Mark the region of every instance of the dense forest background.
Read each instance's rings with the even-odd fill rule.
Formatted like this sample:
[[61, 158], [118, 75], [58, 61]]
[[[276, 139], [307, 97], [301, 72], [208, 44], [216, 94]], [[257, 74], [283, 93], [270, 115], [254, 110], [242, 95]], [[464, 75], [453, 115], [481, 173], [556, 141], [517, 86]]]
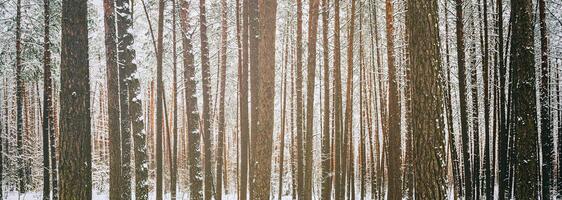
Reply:
[[562, 11], [562, 2], [553, 0], [175, 0], [0, 0], [0, 199], [346, 199], [562, 199]]

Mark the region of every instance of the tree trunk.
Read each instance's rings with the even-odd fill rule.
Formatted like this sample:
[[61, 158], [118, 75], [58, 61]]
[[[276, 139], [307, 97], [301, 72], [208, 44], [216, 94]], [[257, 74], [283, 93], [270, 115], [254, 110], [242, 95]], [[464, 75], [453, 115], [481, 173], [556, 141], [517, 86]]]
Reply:
[[157, 73], [156, 78], [157, 92], [156, 107], [156, 149], [156, 200], [163, 200], [163, 147], [162, 149], [163, 141], [163, 103], [164, 87], [162, 78], [163, 54], [163, 35], [164, 9], [165, 5], [164, 0], [159, 0], [158, 21], [158, 34], [156, 54], [157, 58]]
[[129, 115], [129, 101], [130, 79], [132, 75], [131, 67], [134, 53], [131, 49], [131, 45], [133, 41], [132, 34], [128, 32], [131, 27], [132, 29], [132, 18], [128, 19], [132, 16], [128, 0], [116, 0], [116, 4], [117, 38], [117, 55], [119, 70], [119, 98], [120, 106], [121, 146], [121, 180], [120, 184], [121, 190], [121, 199], [127, 200], [131, 198], [131, 154], [131, 119]]
[[240, 152], [241, 150], [240, 157], [241, 162], [240, 167], [241, 168], [240, 173], [239, 200], [246, 200], [247, 198], [248, 185], [249, 151], [249, 136], [248, 97], [248, 88], [249, 90], [248, 81], [249, 53], [249, 48], [248, 39], [249, 41], [248, 28], [249, 18], [248, 18], [250, 6], [250, 0], [243, 0], [242, 39], [242, 65], [240, 66], [239, 73], [240, 94], [239, 98], [240, 110]]
[[[437, 1], [424, 1], [408, 0], [406, 8], [406, 33], [407, 33], [409, 53], [408, 58], [412, 75], [412, 129], [414, 137], [413, 145], [414, 151], [413, 159], [415, 175], [414, 175], [415, 199], [444, 199], [446, 194], [445, 188], [445, 171], [443, 167], [445, 160], [439, 155], [445, 155], [444, 134], [444, 123], [441, 116], [443, 101], [443, 87], [442, 82], [439, 77], [441, 72], [437, 19], [437, 10], [438, 6]], [[428, 17], [418, 17], [426, 14]]]
[[218, 132], [217, 145], [217, 156], [216, 160], [217, 164], [216, 169], [216, 199], [222, 199], [223, 179], [226, 187], [226, 179], [223, 178], [223, 171], [224, 159], [226, 158], [223, 153], [225, 150], [225, 95], [226, 79], [227, 57], [227, 43], [228, 39], [227, 28], [227, 19], [228, 13], [226, 0], [221, 0], [221, 36], [220, 59], [220, 84], [219, 88], [220, 92], [219, 97]]
[[21, 45], [22, 41], [21, 36], [21, 0], [17, 0], [16, 17], [16, 105], [17, 147], [17, 156], [18, 190], [21, 193], [25, 193], [25, 186], [23, 162], [23, 127], [24, 129], [23, 120], [23, 105], [24, 85], [22, 75], [22, 49]]
[[344, 174], [342, 173], [343, 165], [345, 164], [345, 160], [342, 159], [342, 141], [343, 135], [342, 104], [341, 67], [340, 32], [340, 8], [339, 1], [337, 0], [334, 3], [335, 14], [334, 25], [334, 60], [333, 58], [334, 66], [334, 73], [333, 71], [334, 81], [334, 119], [335, 127], [334, 125], [335, 149], [334, 148], [335, 156], [335, 168], [333, 171], [335, 174], [335, 199], [344, 199], [345, 189], [344, 187], [345, 179], [343, 178]]
[[345, 113], [344, 136], [343, 138], [342, 159], [345, 163], [343, 166], [344, 177], [346, 177], [348, 181], [346, 185], [348, 188], [347, 192], [349, 197], [354, 196], [353, 183], [354, 178], [353, 173], [354, 169], [353, 144], [353, 129], [352, 125], [353, 117], [352, 115], [353, 111], [353, 74], [354, 68], [353, 49], [354, 45], [355, 23], [355, 11], [356, 9], [355, 0], [353, 0], [349, 3], [351, 4], [350, 17], [350, 23], [348, 27], [347, 64], [346, 106]]
[[303, 82], [302, 78], [303, 66], [303, 60], [302, 56], [303, 52], [302, 45], [302, 22], [303, 24], [302, 17], [303, 13], [302, 12], [302, 0], [297, 0], [297, 46], [296, 53], [297, 59], [296, 72], [296, 92], [297, 96], [296, 109], [296, 118], [297, 134], [296, 138], [297, 146], [297, 183], [298, 199], [304, 199], [305, 193], [304, 180], [305, 182], [304, 163], [304, 155], [303, 116], [303, 95], [302, 86]]
[[483, 192], [487, 199], [493, 199], [493, 183], [491, 177], [492, 172], [491, 167], [490, 150], [491, 152], [490, 143], [491, 139], [490, 130], [490, 113], [491, 113], [489, 83], [490, 85], [490, 80], [489, 76], [490, 72], [489, 61], [489, 46], [488, 23], [488, 0], [483, 0], [483, 25], [484, 33], [483, 62], [483, 69], [484, 95], [484, 122], [485, 127], [484, 144], [484, 154], [483, 162], [484, 170], [484, 175]]
[[521, 0], [513, 0], [511, 3], [511, 12], [513, 20], [512, 29], [510, 54], [510, 69], [513, 80], [510, 89], [512, 96], [510, 112], [512, 121], [510, 121], [515, 141], [514, 142], [515, 157], [513, 158], [515, 162], [514, 176], [515, 186], [513, 196], [517, 199], [538, 199], [539, 189], [539, 156], [537, 151], [538, 145], [537, 117], [536, 112], [535, 63], [534, 59], [535, 57], [533, 47], [534, 38], [532, 18], [533, 17], [532, 6], [532, 2]]
[[305, 174], [305, 193], [304, 200], [312, 200], [312, 184], [313, 178], [312, 174], [313, 164], [313, 126], [315, 85], [316, 59], [318, 21], [319, 13], [319, 0], [311, 0], [309, 9], [308, 32], [308, 45], [307, 88], [306, 128], [305, 137], [305, 167], [306, 165]]
[[173, 93], [172, 97], [173, 121], [172, 138], [173, 142], [170, 148], [172, 148], [171, 171], [170, 179], [171, 199], [174, 200], [176, 199], [177, 185], [177, 177], [178, 173], [177, 169], [178, 133], [178, 122], [177, 117], [178, 119], [177, 110], [178, 110], [177, 103], [177, 95], [178, 91], [177, 86], [177, 55], [176, 51], [177, 47], [176, 42], [176, 10], [177, 5], [175, 0], [172, 0], [172, 40], [173, 70], [172, 68], [173, 74], [173, 83], [172, 87], [173, 87], [172, 91]]
[[[44, 93], [43, 98], [43, 124], [42, 122], [43, 148], [43, 200], [49, 200], [51, 197], [51, 188], [50, 177], [51, 169], [49, 155], [49, 149], [50, 145], [49, 140], [49, 133], [53, 131], [52, 116], [52, 100], [51, 65], [51, 55], [49, 34], [50, 34], [50, 0], [44, 0], [44, 41], [43, 48], [44, 46], [43, 63], [44, 68], [43, 81], [44, 81], [43, 86]], [[0, 152], [2, 152], [1, 145], [0, 146]], [[0, 123], [0, 130], [2, 125]], [[1, 172], [0, 176], [2, 176]], [[1, 200], [1, 194], [0, 197]]]
[[206, 10], [205, 6], [206, 6], [205, 0], [200, 0], [199, 8], [200, 10], [199, 18], [200, 16], [201, 58], [202, 82], [203, 105], [202, 109], [203, 127], [203, 135], [204, 159], [204, 164], [203, 164], [205, 172], [204, 177], [204, 199], [209, 200], [212, 198], [212, 179], [213, 181], [212, 172], [211, 142], [210, 125], [210, 95], [211, 89], [210, 78], [210, 70], [209, 53], [207, 33]]
[[401, 185], [401, 167], [399, 167], [401, 162], [401, 149], [400, 151], [401, 144], [400, 121], [400, 105], [398, 72], [394, 63], [394, 30], [393, 9], [392, 0], [386, 0], [386, 14], [387, 48], [389, 84], [388, 93], [389, 93], [388, 100], [389, 105], [388, 110], [389, 115], [386, 122], [389, 129], [387, 133], [389, 145], [388, 143], [388, 166], [389, 164], [388, 173], [389, 178], [388, 181], [388, 196], [390, 200], [397, 200], [402, 198]]
[[[115, 0], [104, 0], [104, 15], [105, 37], [107, 83], [107, 88], [108, 105], [119, 105], [119, 87], [118, 76], [116, 36], [115, 19]], [[110, 153], [109, 180], [110, 178], [109, 187], [109, 198], [113, 200], [121, 199], [121, 141], [119, 111], [119, 106], [108, 106], [108, 129]]]
[[192, 30], [192, 26], [188, 15], [190, 6], [187, 0], [181, 0], [181, 12], [180, 12], [182, 35], [183, 57], [185, 94], [186, 108], [186, 113], [188, 114], [187, 125], [187, 131], [188, 135], [187, 137], [188, 155], [189, 181], [190, 199], [195, 200], [199, 200], [203, 199], [201, 165], [200, 138], [201, 138], [199, 126], [199, 114], [197, 108], [197, 98], [195, 95], [195, 88], [196, 84], [195, 79], [195, 71], [192, 41], [191, 34], [189, 34]]
[[551, 119], [551, 113], [550, 109], [551, 105], [550, 93], [550, 78], [549, 80], [550, 73], [548, 57], [548, 45], [545, 7], [545, 0], [538, 0], [539, 14], [540, 38], [541, 44], [540, 50], [541, 62], [541, 75], [540, 94], [541, 138], [542, 154], [543, 158], [542, 169], [542, 199], [550, 199], [551, 178], [553, 174], [554, 146], [553, 141], [553, 129]]
[[509, 139], [507, 116], [507, 105], [506, 83], [507, 71], [503, 61], [504, 55], [503, 51], [504, 47], [503, 43], [504, 39], [503, 32], [503, 0], [496, 0], [496, 7], [498, 15], [496, 21], [496, 26], [498, 38], [497, 51], [497, 65], [499, 76], [499, 89], [498, 93], [499, 99], [499, 123], [500, 125], [498, 137], [498, 159], [498, 176], [499, 200], [503, 200], [511, 198], [506, 196], [509, 185], [509, 180], [508, 175], [509, 175], [508, 152], [508, 137]]
[[461, 135], [462, 150], [461, 153], [463, 155], [464, 171], [464, 193], [466, 199], [472, 199], [472, 178], [470, 169], [470, 159], [469, 144], [470, 144], [468, 124], [468, 109], [467, 104], [468, 88], [466, 79], [465, 56], [464, 30], [463, 5], [463, 0], [456, 0], [456, 20], [457, 52], [458, 76], [460, 107]]
[[328, 25], [329, 13], [329, 0], [322, 0], [322, 31], [323, 53], [323, 85], [324, 83], [323, 98], [323, 122], [321, 153], [322, 174], [321, 191], [321, 199], [331, 199], [332, 173], [331, 169], [332, 161], [330, 154], [331, 151], [330, 144], [331, 139], [330, 134], [330, 114], [331, 116], [330, 107], [330, 99], [329, 64], [329, 46], [328, 35], [329, 29]]
[[60, 146], [61, 166], [60, 198], [74, 200], [92, 198], [91, 157], [90, 106], [90, 95], [89, 72], [87, 18], [87, 1], [83, 0], [67, 1], [62, 1], [62, 18], [61, 75], [60, 112], [62, 113], [60, 120]]
[[[251, 70], [257, 69], [259, 71], [252, 71], [253, 77], [258, 82], [257, 93], [252, 93], [252, 97], [257, 98], [257, 113], [252, 115], [257, 117], [251, 121], [257, 121], [257, 129], [252, 129], [251, 150], [251, 156], [253, 165], [251, 168], [251, 179], [253, 182], [251, 185], [251, 199], [269, 199], [270, 193], [271, 164], [272, 156], [272, 139], [274, 119], [275, 73], [275, 50], [276, 18], [277, 0], [259, 0], [259, 23], [259, 30], [256, 32], [259, 36], [259, 47], [258, 60], [259, 66]], [[257, 54], [252, 54], [252, 58]], [[256, 86], [252, 84], [252, 89]]]

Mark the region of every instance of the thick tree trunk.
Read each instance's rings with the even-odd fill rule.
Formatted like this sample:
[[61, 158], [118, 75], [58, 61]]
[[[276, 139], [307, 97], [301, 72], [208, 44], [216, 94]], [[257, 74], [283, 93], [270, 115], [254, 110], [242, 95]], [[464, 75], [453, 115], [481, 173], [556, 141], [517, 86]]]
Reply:
[[189, 17], [190, 5], [187, 0], [182, 0], [180, 12], [182, 35], [183, 56], [185, 93], [186, 108], [186, 112], [188, 116], [187, 123], [187, 137], [188, 155], [189, 181], [190, 199], [195, 200], [199, 200], [203, 199], [202, 180], [203, 177], [201, 171], [201, 154], [200, 149], [201, 145], [200, 140], [201, 136], [199, 122], [199, 113], [197, 109], [197, 98], [195, 95], [195, 89], [196, 85], [195, 78], [195, 71], [193, 50], [191, 34], [192, 28]]
[[388, 117], [386, 122], [389, 128], [387, 134], [389, 139], [388, 142], [390, 143], [384, 146], [388, 146], [388, 166], [389, 164], [388, 173], [389, 178], [388, 181], [388, 198], [391, 200], [397, 200], [402, 198], [401, 185], [401, 167], [397, 167], [401, 165], [401, 149], [400, 151], [401, 144], [400, 121], [400, 105], [398, 72], [394, 63], [394, 28], [393, 9], [392, 0], [386, 0], [386, 18], [387, 48], [389, 84], [388, 93], [389, 93], [388, 100], [389, 105], [388, 110], [389, 117]]
[[[116, 41], [115, 0], [104, 0], [104, 15], [105, 37], [106, 62], [107, 82], [107, 91], [108, 105], [119, 105], [119, 90]], [[119, 111], [119, 106], [108, 106], [108, 129], [110, 154], [109, 179], [110, 179], [109, 186], [109, 198], [113, 200], [121, 199], [121, 141]]]
[[[446, 172], [443, 167], [445, 160], [439, 155], [445, 155], [444, 134], [444, 123], [441, 115], [443, 103], [443, 87], [442, 82], [439, 77], [441, 72], [437, 19], [437, 1], [426, 1], [408, 0], [406, 8], [406, 30], [409, 47], [409, 54], [408, 58], [412, 75], [412, 129], [414, 137], [413, 143], [414, 153], [413, 158], [415, 175], [414, 180], [415, 193], [414, 195], [416, 199], [444, 199], [446, 194], [445, 185]], [[418, 17], [426, 14], [428, 17]]]
[[131, 164], [131, 122], [129, 106], [129, 101], [130, 79], [132, 74], [131, 67], [133, 58], [133, 53], [130, 46], [133, 41], [132, 34], [128, 32], [131, 27], [132, 29], [132, 15], [128, 0], [116, 0], [116, 5], [117, 37], [117, 63], [119, 71], [119, 96], [120, 108], [121, 154], [121, 180], [120, 185], [121, 199], [126, 200], [131, 199], [131, 173], [132, 169]]
[[313, 128], [314, 104], [315, 86], [316, 58], [318, 21], [319, 13], [319, 0], [311, 0], [309, 9], [308, 32], [308, 51], [307, 82], [307, 97], [306, 120], [305, 145], [305, 167], [306, 165], [305, 174], [305, 193], [304, 200], [312, 200], [312, 184], [313, 178], [312, 174], [313, 166]]
[[61, 166], [60, 199], [83, 200], [92, 198], [91, 155], [90, 110], [90, 95], [89, 72], [88, 49], [87, 12], [87, 0], [73, 0], [75, 1], [64, 0], [62, 3], [62, 15], [61, 76], [60, 111], [62, 114], [60, 120], [60, 146]]
[[199, 5], [200, 12], [199, 13], [200, 24], [201, 50], [201, 59], [203, 104], [202, 111], [203, 127], [202, 125], [203, 132], [204, 164], [203, 164], [205, 172], [204, 175], [204, 198], [207, 200], [211, 200], [213, 193], [213, 188], [212, 165], [211, 149], [210, 118], [210, 94], [211, 90], [210, 77], [211, 79], [210, 72], [209, 51], [207, 33], [206, 10], [206, 0], [200, 0]]
[[[259, 38], [259, 67], [255, 68], [259, 71], [252, 71], [253, 76], [252, 79], [257, 79], [258, 82], [257, 93], [252, 93], [252, 97], [256, 97], [257, 101], [257, 113], [252, 115], [257, 117], [251, 121], [257, 121], [257, 129], [252, 129], [251, 157], [253, 161], [251, 176], [252, 183], [250, 199], [269, 199], [270, 193], [270, 186], [272, 154], [272, 139], [274, 119], [275, 73], [275, 45], [277, 0], [259, 0], [259, 28], [258, 32]], [[256, 86], [252, 84], [252, 89]]]
[[513, 20], [512, 29], [510, 54], [510, 69], [513, 82], [510, 86], [510, 91], [512, 95], [510, 113], [512, 119], [510, 128], [513, 132], [514, 138], [514, 178], [515, 184], [513, 196], [517, 199], [539, 199], [538, 195], [540, 190], [538, 182], [539, 178], [539, 167], [537, 117], [536, 112], [535, 63], [535, 56], [533, 48], [534, 37], [532, 20], [533, 16], [532, 6], [532, 2], [521, 0], [513, 0], [511, 3], [511, 12]]

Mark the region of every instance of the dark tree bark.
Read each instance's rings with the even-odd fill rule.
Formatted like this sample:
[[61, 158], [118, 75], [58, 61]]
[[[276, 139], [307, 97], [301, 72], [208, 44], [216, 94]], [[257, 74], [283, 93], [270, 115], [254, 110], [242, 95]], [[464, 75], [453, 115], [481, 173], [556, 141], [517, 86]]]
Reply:
[[489, 53], [489, 42], [488, 19], [488, 0], [483, 0], [483, 25], [484, 33], [483, 62], [483, 68], [484, 94], [484, 119], [485, 125], [484, 148], [483, 169], [484, 173], [483, 192], [487, 199], [493, 199], [493, 179], [491, 179], [492, 174], [491, 167], [492, 165], [490, 157], [491, 157], [490, 153], [491, 149], [490, 146], [490, 142], [492, 139], [490, 132], [490, 115], [491, 111], [490, 100], [490, 80], [489, 76], [490, 72], [489, 62], [490, 58]]
[[23, 133], [24, 129], [23, 120], [23, 99], [25, 87], [23, 82], [22, 73], [22, 49], [21, 45], [22, 41], [21, 36], [21, 0], [17, 0], [16, 15], [16, 128], [16, 132], [17, 158], [17, 172], [18, 182], [17, 186], [20, 193], [26, 193], [25, 186], [24, 172], [23, 159]]
[[192, 28], [189, 17], [190, 3], [186, 0], [182, 0], [180, 12], [182, 35], [183, 56], [185, 93], [186, 108], [186, 112], [188, 116], [187, 123], [187, 139], [188, 155], [189, 181], [190, 199], [195, 200], [199, 200], [203, 199], [201, 164], [200, 139], [201, 138], [199, 126], [199, 113], [197, 109], [197, 98], [195, 95], [195, 89], [196, 85], [195, 78], [195, 71], [192, 41]]
[[[43, 119], [42, 123], [43, 149], [43, 200], [49, 200], [51, 197], [51, 184], [50, 180], [51, 176], [50, 156], [49, 151], [50, 146], [49, 137], [49, 133], [54, 131], [53, 121], [52, 116], [52, 91], [51, 68], [51, 63], [50, 36], [49, 38], [50, 30], [50, 0], [44, 0], [44, 41], [43, 48], [44, 46], [43, 61], [44, 72], [43, 77], [43, 89], [44, 93], [43, 98]], [[0, 146], [0, 152], [2, 152], [1, 145]], [[2, 125], [0, 123], [0, 130]]]
[[312, 200], [312, 189], [313, 151], [313, 130], [314, 100], [315, 82], [316, 62], [317, 36], [319, 12], [319, 0], [311, 0], [309, 9], [308, 32], [308, 51], [307, 82], [307, 98], [306, 119], [305, 146], [305, 193], [304, 200]]
[[[257, 113], [252, 115], [257, 117], [251, 121], [257, 121], [257, 125], [256, 129], [252, 129], [251, 150], [251, 156], [253, 165], [251, 168], [251, 179], [253, 182], [251, 185], [251, 199], [270, 199], [270, 186], [272, 154], [272, 139], [274, 119], [275, 73], [275, 45], [277, 0], [259, 0], [259, 28], [258, 32], [259, 38], [259, 48], [258, 59], [259, 67], [251, 69], [257, 69], [257, 71], [252, 71], [252, 79], [257, 79], [258, 82], [257, 93], [252, 93], [252, 97], [256, 97], [257, 101]], [[252, 84], [252, 89], [256, 86]], [[256, 54], [251, 55], [256, 56]]]
[[[441, 72], [437, 19], [437, 1], [426, 1], [408, 0], [406, 8], [406, 31], [409, 47], [409, 52], [408, 56], [410, 68], [412, 73], [412, 129], [414, 137], [413, 142], [414, 154], [413, 158], [415, 175], [414, 173], [415, 199], [444, 199], [446, 193], [445, 188], [445, 177], [446, 173], [443, 167], [445, 160], [439, 155], [445, 155], [444, 136], [444, 123], [441, 116], [443, 101], [443, 86], [439, 76]], [[429, 17], [418, 17], [423, 15]]]
[[472, 176], [471, 176], [469, 144], [470, 144], [468, 121], [468, 108], [467, 103], [468, 89], [466, 77], [465, 56], [464, 28], [463, 7], [463, 0], [456, 0], [456, 29], [457, 55], [458, 73], [460, 108], [461, 133], [462, 153], [464, 166], [463, 170], [464, 176], [464, 195], [466, 199], [472, 199]]
[[60, 151], [61, 161], [60, 165], [61, 173], [60, 182], [60, 199], [83, 200], [92, 198], [91, 156], [90, 107], [90, 96], [89, 73], [87, 17], [87, 0], [64, 0], [62, 3], [62, 15], [61, 72], [60, 112], [62, 113], [60, 117]]
[[545, 0], [538, 0], [539, 15], [540, 39], [541, 74], [540, 95], [541, 136], [542, 154], [543, 159], [542, 168], [542, 199], [550, 199], [551, 194], [550, 190], [553, 171], [554, 150], [553, 137], [553, 130], [551, 118], [550, 103], [551, 101], [549, 91], [550, 93], [550, 78], [549, 80], [550, 73], [548, 57], [548, 45], [545, 7]]
[[130, 47], [133, 41], [132, 34], [128, 33], [128, 29], [132, 28], [132, 20], [128, 17], [132, 17], [130, 7], [130, 2], [127, 0], [115, 0], [117, 30], [117, 62], [119, 73], [119, 94], [120, 116], [121, 149], [121, 180], [120, 185], [121, 199], [126, 200], [131, 199], [131, 167], [131, 145], [132, 141], [131, 134], [131, 120], [129, 111], [129, 100], [130, 80], [132, 73], [131, 68], [133, 57]]
[[504, 55], [503, 51], [504, 47], [503, 43], [504, 39], [503, 30], [503, 0], [496, 0], [496, 7], [498, 15], [496, 21], [496, 28], [498, 37], [497, 52], [497, 67], [499, 75], [499, 89], [498, 93], [499, 99], [499, 123], [500, 125], [498, 137], [498, 159], [498, 174], [499, 200], [509, 199], [506, 194], [508, 193], [507, 188], [509, 188], [509, 169], [508, 156], [509, 152], [508, 147], [508, 140], [509, 138], [507, 116], [507, 105], [506, 83], [507, 71], [503, 61]]
[[199, 7], [200, 11], [199, 14], [200, 20], [201, 54], [202, 85], [203, 103], [202, 111], [203, 125], [202, 127], [203, 131], [204, 163], [204, 168], [205, 172], [204, 177], [204, 197], [206, 200], [210, 200], [212, 197], [213, 184], [211, 148], [210, 120], [210, 94], [211, 90], [210, 77], [211, 79], [210, 72], [209, 51], [207, 33], [206, 10], [206, 5], [205, 0], [200, 0]]
[[538, 199], [539, 191], [539, 172], [538, 137], [536, 107], [535, 68], [534, 53], [533, 46], [534, 38], [532, 18], [533, 19], [532, 2], [523, 0], [511, 0], [512, 33], [510, 41], [511, 45], [510, 52], [510, 74], [513, 81], [510, 85], [510, 91], [512, 95], [510, 111], [510, 128], [514, 137], [514, 181], [513, 196], [517, 199]]
[[104, 15], [105, 37], [106, 62], [107, 82], [108, 111], [108, 126], [109, 142], [110, 156], [109, 177], [110, 181], [109, 186], [109, 198], [113, 200], [121, 199], [121, 141], [119, 111], [119, 103], [119, 87], [118, 76], [116, 36], [115, 9], [115, 0], [104, 0]]

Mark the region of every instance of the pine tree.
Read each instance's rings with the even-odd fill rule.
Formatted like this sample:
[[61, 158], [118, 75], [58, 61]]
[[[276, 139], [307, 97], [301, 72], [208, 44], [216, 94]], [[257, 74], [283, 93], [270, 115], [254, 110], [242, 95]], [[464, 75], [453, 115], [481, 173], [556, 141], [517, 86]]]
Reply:
[[533, 44], [534, 43], [532, 2], [521, 0], [511, 0], [512, 33], [510, 41], [511, 45], [510, 50], [510, 78], [513, 82], [510, 85], [511, 100], [510, 113], [510, 128], [514, 137], [514, 179], [515, 186], [513, 195], [515, 199], [538, 199], [539, 189], [539, 172], [538, 137], [536, 108], [535, 67]]
[[60, 198], [69, 200], [92, 199], [91, 154], [90, 109], [90, 95], [89, 72], [88, 49], [87, 12], [87, 0], [63, 0], [62, 5], [62, 23], [61, 70], [60, 74], [61, 78], [60, 107], [60, 155], [61, 159], [60, 168]]
[[401, 144], [400, 121], [400, 106], [398, 78], [398, 72], [395, 65], [394, 46], [394, 25], [393, 6], [391, 0], [386, 0], [386, 24], [387, 42], [388, 72], [389, 78], [388, 93], [388, 121], [384, 122], [388, 124], [388, 133], [387, 131], [388, 139], [388, 162], [389, 190], [388, 194], [390, 200], [396, 200], [401, 199], [401, 174], [400, 161], [401, 149], [400, 151]]
[[[54, 131], [52, 115], [52, 96], [51, 63], [50, 34], [50, 0], [44, 0], [44, 41], [43, 48], [44, 46], [43, 61], [44, 72], [43, 79], [44, 83], [43, 84], [44, 95], [43, 96], [43, 122], [42, 126], [43, 144], [43, 200], [49, 200], [51, 197], [51, 185], [50, 178], [51, 170], [49, 152], [50, 145], [49, 138], [49, 133]], [[2, 125], [0, 123], [0, 130]]]
[[[445, 155], [444, 135], [444, 123], [441, 117], [443, 102], [443, 86], [439, 76], [441, 72], [437, 19], [437, 1], [426, 1], [408, 0], [406, 4], [406, 32], [408, 40], [408, 62], [411, 72], [412, 106], [411, 125], [413, 133], [413, 143], [414, 153], [413, 157], [414, 165], [414, 175], [415, 199], [445, 199], [445, 177], [446, 173], [443, 166], [445, 161], [441, 155]], [[429, 17], [419, 17], [423, 15]]]
[[308, 48], [307, 85], [306, 131], [305, 134], [305, 167], [306, 165], [305, 174], [305, 193], [304, 200], [312, 200], [312, 190], [313, 150], [312, 148], [313, 144], [313, 125], [314, 108], [315, 82], [316, 62], [317, 36], [319, 12], [319, 0], [311, 0], [309, 9], [308, 44]]
[[544, 0], [538, 0], [539, 15], [540, 37], [541, 44], [540, 53], [541, 61], [540, 59], [541, 71], [541, 80], [539, 92], [540, 92], [541, 140], [543, 162], [542, 167], [542, 199], [551, 199], [551, 194], [550, 190], [553, 171], [554, 150], [553, 137], [553, 130], [551, 118], [550, 82], [549, 78], [550, 74], [548, 55], [548, 46], [547, 29], [545, 8], [546, 6]]
[[465, 56], [464, 30], [463, 13], [463, 0], [456, 0], [456, 19], [457, 53], [458, 75], [459, 79], [458, 82], [459, 86], [460, 112], [461, 129], [462, 147], [462, 151], [464, 167], [464, 193], [466, 199], [472, 199], [472, 178], [470, 168], [469, 136], [468, 123], [468, 110], [467, 106], [468, 88], [466, 79]]
[[204, 189], [205, 193], [204, 197], [206, 200], [210, 200], [212, 197], [213, 191], [212, 193], [213, 188], [212, 181], [213, 183], [212, 166], [211, 148], [210, 119], [210, 95], [211, 89], [209, 51], [207, 33], [206, 10], [206, 5], [205, 0], [200, 0], [199, 7], [200, 11], [199, 14], [200, 20], [201, 54], [202, 87], [202, 92], [203, 104], [202, 111], [203, 127], [203, 132], [204, 164], [203, 164], [205, 172], [204, 175]]
[[334, 172], [335, 174], [335, 199], [343, 199], [345, 191], [344, 184], [345, 180], [342, 172], [343, 166], [345, 162], [342, 158], [342, 154], [341, 150], [343, 146], [342, 144], [343, 132], [342, 100], [341, 71], [341, 57], [340, 40], [340, 20], [339, 11], [340, 7], [339, 0], [335, 0], [334, 7], [335, 11], [334, 28], [334, 67], [333, 77], [334, 93], [334, 124], [335, 150], [334, 148], [335, 166]]
[[164, 114], [163, 105], [164, 103], [163, 98], [164, 92], [162, 68], [163, 64], [163, 29], [165, 0], [159, 0], [158, 21], [158, 35], [156, 51], [157, 62], [156, 71], [156, 84], [157, 88], [156, 95], [157, 96], [156, 103], [156, 151], [156, 200], [162, 200], [163, 198], [163, 134], [163, 112]]
[[[258, 83], [257, 93], [252, 93], [252, 97], [257, 97], [257, 111], [255, 121], [257, 121], [257, 129], [252, 129], [251, 150], [251, 154], [253, 166], [251, 168], [251, 181], [252, 179], [250, 199], [269, 199], [270, 193], [270, 186], [272, 154], [272, 140], [274, 119], [274, 115], [275, 77], [275, 48], [276, 18], [277, 0], [259, 0], [259, 33], [259, 51], [258, 55], [259, 66], [257, 73], [259, 77], [253, 75], [252, 79], [258, 79]], [[250, 73], [256, 74], [256, 70]]]
[[189, 183], [190, 199], [195, 200], [202, 200], [203, 198], [202, 182], [201, 163], [200, 141], [201, 135], [199, 127], [199, 113], [197, 109], [197, 98], [195, 95], [195, 88], [196, 84], [195, 79], [195, 70], [191, 31], [193, 27], [190, 22], [189, 16], [190, 4], [187, 0], [181, 0], [180, 12], [182, 35], [183, 58], [184, 72], [185, 97], [187, 118], [187, 134], [188, 160], [187, 160], [189, 172]]
[[[107, 81], [107, 89], [108, 105], [119, 105], [119, 97], [117, 57], [115, 18], [115, 0], [104, 0], [104, 15], [105, 37], [106, 59]], [[121, 142], [119, 112], [119, 106], [108, 106], [108, 128], [110, 152], [109, 169], [110, 180], [109, 184], [109, 195], [111, 200], [120, 199], [121, 197], [121, 179]]]
[[239, 116], [240, 130], [240, 163], [239, 192], [239, 199], [247, 199], [249, 163], [249, 131], [248, 100], [248, 88], [249, 90], [248, 81], [249, 55], [249, 42], [248, 44], [249, 37], [248, 33], [249, 13], [249, 0], [243, 0], [242, 27], [242, 65], [239, 66], [239, 86], [240, 84], [239, 93], [240, 91], [239, 100], [239, 108], [240, 112]]
[[18, 191], [21, 193], [25, 193], [25, 186], [23, 161], [23, 127], [24, 129], [23, 120], [24, 122], [23, 113], [23, 99], [25, 87], [23, 82], [22, 73], [22, 55], [21, 20], [21, 0], [17, 0], [16, 17], [16, 107], [17, 145], [17, 158], [18, 184]]
[[323, 53], [323, 83], [324, 87], [323, 94], [323, 117], [322, 121], [323, 125], [321, 153], [322, 173], [322, 178], [321, 199], [330, 199], [331, 195], [332, 183], [331, 169], [332, 161], [330, 153], [332, 151], [330, 147], [331, 136], [330, 135], [330, 114], [331, 116], [329, 97], [330, 97], [329, 58], [328, 24], [329, 12], [329, 0], [322, 0], [322, 31]]
[[305, 199], [305, 188], [304, 184], [305, 178], [304, 167], [304, 148], [303, 117], [304, 112], [303, 103], [303, 88], [302, 86], [303, 82], [302, 78], [303, 66], [303, 60], [302, 56], [303, 52], [302, 45], [302, 14], [303, 16], [302, 9], [302, 0], [297, 0], [297, 33], [296, 44], [297, 47], [296, 52], [296, 69], [295, 73], [296, 81], [296, 128], [297, 156], [296, 154], [297, 162], [297, 185], [298, 199]]
[[131, 68], [133, 57], [129, 44], [132, 44], [132, 34], [128, 32], [129, 28], [132, 27], [132, 18], [130, 10], [131, 6], [129, 0], [115, 0], [117, 31], [117, 64], [119, 72], [119, 95], [120, 115], [121, 151], [121, 180], [120, 185], [121, 199], [126, 200], [131, 199], [131, 150], [131, 118], [129, 114], [129, 100], [130, 80], [132, 73]]
[[223, 187], [223, 181], [224, 179], [226, 189], [226, 179], [222, 177], [227, 175], [223, 175], [223, 170], [225, 155], [224, 157], [225, 147], [225, 95], [226, 79], [227, 57], [227, 42], [228, 38], [227, 29], [227, 19], [228, 13], [226, 0], [221, 0], [221, 36], [220, 59], [220, 86], [219, 102], [218, 131], [216, 160], [217, 164], [216, 169], [216, 199], [222, 199]]

